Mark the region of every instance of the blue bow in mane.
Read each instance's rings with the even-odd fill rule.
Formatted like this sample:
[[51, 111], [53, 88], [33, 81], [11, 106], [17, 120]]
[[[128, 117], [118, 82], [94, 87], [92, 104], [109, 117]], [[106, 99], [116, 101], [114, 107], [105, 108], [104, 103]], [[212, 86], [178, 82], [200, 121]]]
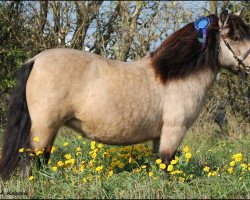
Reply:
[[207, 28], [210, 24], [210, 22], [209, 18], [208, 18], [204, 16], [199, 18], [194, 22], [194, 26], [195, 28], [198, 32], [198, 38], [197, 38], [200, 43], [202, 43], [202, 48], [204, 48], [206, 43], [206, 36]]

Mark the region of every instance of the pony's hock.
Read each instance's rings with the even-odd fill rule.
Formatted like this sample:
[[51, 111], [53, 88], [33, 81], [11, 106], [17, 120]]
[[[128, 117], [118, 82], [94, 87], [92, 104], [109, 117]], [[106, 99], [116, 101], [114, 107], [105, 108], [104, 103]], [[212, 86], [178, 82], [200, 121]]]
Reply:
[[[125, 145], [160, 139], [159, 152], [163, 161], [167, 163], [173, 158], [178, 147], [190, 126], [194, 123], [203, 104], [205, 96], [215, 79], [217, 74], [222, 67], [236, 73], [245, 73], [250, 63], [249, 53], [250, 39], [249, 28], [237, 14], [229, 14], [225, 10], [218, 19], [215, 15], [207, 16], [196, 23], [192, 22], [175, 32], [164, 41], [159, 48], [143, 59], [130, 63], [121, 62], [105, 58], [89, 52], [67, 49], [53, 49], [42, 52], [23, 65], [9, 107], [7, 127], [4, 134], [2, 152], [0, 163], [0, 173], [2, 178], [8, 178], [18, 165], [26, 175], [30, 161], [29, 156], [19, 164], [20, 157], [19, 148], [40, 149], [48, 161], [52, 146], [59, 128], [64, 125], [68, 126], [89, 138], [106, 144]], [[201, 31], [199, 37], [197, 39], [197, 31]]]

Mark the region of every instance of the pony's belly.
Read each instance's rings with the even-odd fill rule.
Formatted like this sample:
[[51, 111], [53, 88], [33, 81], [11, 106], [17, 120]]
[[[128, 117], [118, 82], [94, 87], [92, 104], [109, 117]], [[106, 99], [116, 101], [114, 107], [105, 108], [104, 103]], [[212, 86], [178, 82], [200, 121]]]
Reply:
[[98, 125], [94, 128], [85, 124], [82, 124], [83, 129], [86, 134], [87, 137], [91, 139], [105, 144], [116, 145], [126, 145], [139, 143], [151, 140], [159, 137], [161, 135], [154, 130], [147, 127], [139, 126], [133, 126], [133, 128], [129, 127], [127, 124], [123, 124], [117, 123], [115, 124], [111, 124], [104, 126], [103, 124], [99, 127]]

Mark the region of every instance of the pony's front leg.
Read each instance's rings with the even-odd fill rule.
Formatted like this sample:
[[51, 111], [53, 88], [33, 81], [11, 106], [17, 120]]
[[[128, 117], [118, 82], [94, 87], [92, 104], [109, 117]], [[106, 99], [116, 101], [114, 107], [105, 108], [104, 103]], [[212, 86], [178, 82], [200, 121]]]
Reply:
[[187, 131], [185, 126], [176, 126], [172, 127], [165, 125], [163, 127], [161, 136], [160, 141], [160, 147], [159, 151], [160, 153], [160, 157], [165, 164], [169, 164], [172, 159], [174, 159], [175, 154], [178, 147], [181, 142]]

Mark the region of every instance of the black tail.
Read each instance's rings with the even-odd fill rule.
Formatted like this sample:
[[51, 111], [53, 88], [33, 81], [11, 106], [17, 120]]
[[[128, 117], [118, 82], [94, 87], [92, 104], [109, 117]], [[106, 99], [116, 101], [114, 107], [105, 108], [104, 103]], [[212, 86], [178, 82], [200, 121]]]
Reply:
[[17, 78], [17, 83], [13, 93], [11, 101], [9, 107], [7, 118], [7, 123], [5, 132], [3, 136], [2, 144], [2, 148], [0, 162], [0, 176], [4, 179], [9, 178], [12, 173], [16, 168], [20, 160], [20, 156], [19, 149], [23, 147], [28, 148], [29, 146], [29, 134], [31, 125], [31, 121], [27, 105], [26, 96], [26, 84], [31, 71], [33, 67], [34, 61], [30, 61], [32, 62], [25, 63], [22, 67]]

